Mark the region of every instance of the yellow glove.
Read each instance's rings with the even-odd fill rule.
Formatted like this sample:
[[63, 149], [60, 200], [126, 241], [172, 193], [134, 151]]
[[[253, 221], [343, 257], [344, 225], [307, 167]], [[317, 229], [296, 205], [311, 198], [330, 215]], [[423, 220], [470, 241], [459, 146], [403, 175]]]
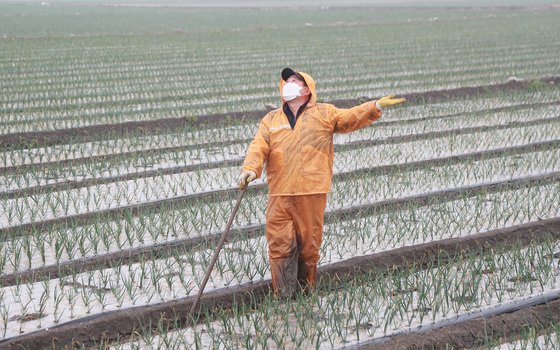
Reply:
[[256, 173], [253, 171], [246, 171], [242, 173], [241, 173], [239, 177], [238, 178], [238, 185], [240, 189], [243, 189], [249, 182], [253, 181], [256, 177]]
[[388, 95], [378, 100], [376, 104], [378, 108], [380, 107], [384, 107], [391, 106], [403, 103], [407, 100], [405, 98], [401, 98], [395, 99], [395, 95]]

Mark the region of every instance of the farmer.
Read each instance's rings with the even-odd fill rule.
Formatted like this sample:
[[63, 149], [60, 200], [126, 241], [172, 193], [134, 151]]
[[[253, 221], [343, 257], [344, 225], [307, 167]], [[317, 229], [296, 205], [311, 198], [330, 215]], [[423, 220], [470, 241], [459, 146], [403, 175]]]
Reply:
[[331, 180], [333, 173], [333, 133], [345, 133], [365, 127], [382, 116], [381, 108], [403, 103], [405, 99], [394, 99], [392, 95], [384, 97], [377, 101], [371, 101], [349, 109], [341, 109], [329, 104], [317, 102], [314, 80], [306, 73], [286, 68], [281, 73], [280, 89], [282, 100], [282, 108], [271, 111], [263, 118], [254, 139], [251, 143], [238, 180], [238, 185], [242, 189], [249, 183], [261, 175], [264, 163], [267, 163], [267, 178], [269, 190], [269, 196], [266, 214], [266, 234], [268, 243], [270, 264], [274, 295], [284, 297], [291, 297], [299, 285], [306, 291], [315, 289], [317, 265], [323, 230], [323, 218], [328, 193], [331, 189]]

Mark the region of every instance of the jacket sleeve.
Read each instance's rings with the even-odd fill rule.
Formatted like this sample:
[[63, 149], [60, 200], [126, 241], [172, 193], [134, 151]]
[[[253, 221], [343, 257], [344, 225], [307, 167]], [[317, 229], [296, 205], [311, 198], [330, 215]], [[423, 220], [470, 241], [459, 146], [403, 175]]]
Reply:
[[248, 152], [242, 167], [242, 171], [247, 171], [251, 170], [255, 172], [257, 176], [257, 178], [261, 176], [265, 161], [267, 160], [269, 152], [270, 141], [269, 132], [269, 124], [268, 119], [266, 116], [261, 122], [258, 130], [253, 140], [250, 144]]
[[335, 121], [334, 132], [339, 133], [345, 133], [360, 129], [370, 124], [382, 116], [382, 112], [375, 106], [376, 100], [370, 101], [349, 109], [345, 109], [335, 108], [335, 114], [334, 112]]

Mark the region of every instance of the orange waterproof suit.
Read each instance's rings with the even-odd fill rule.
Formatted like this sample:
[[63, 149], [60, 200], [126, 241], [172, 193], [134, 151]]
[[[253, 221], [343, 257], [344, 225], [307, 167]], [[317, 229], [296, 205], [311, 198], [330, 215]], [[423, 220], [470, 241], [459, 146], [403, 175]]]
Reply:
[[[333, 133], [343, 133], [353, 131], [366, 126], [381, 117], [381, 111], [375, 107], [375, 101], [371, 101], [349, 109], [342, 109], [326, 103], [317, 103], [317, 99], [314, 80], [306, 73], [298, 72], [303, 78], [312, 95], [306, 106], [297, 119], [293, 130], [282, 108], [271, 111], [262, 120], [254, 139], [251, 143], [241, 171], [254, 171], [259, 178], [266, 163], [269, 198], [266, 215], [266, 228], [273, 287], [275, 295], [290, 296], [296, 289], [299, 281], [306, 288], [315, 288], [316, 273], [323, 228], [323, 219], [327, 194], [331, 189], [331, 182], [333, 171]], [[281, 79], [280, 92], [285, 82]]]

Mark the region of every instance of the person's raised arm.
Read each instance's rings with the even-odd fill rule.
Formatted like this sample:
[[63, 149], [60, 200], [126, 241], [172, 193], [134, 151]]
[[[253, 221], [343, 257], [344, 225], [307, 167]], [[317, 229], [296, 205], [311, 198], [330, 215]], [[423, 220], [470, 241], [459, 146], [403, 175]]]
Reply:
[[334, 132], [341, 133], [350, 132], [364, 127], [370, 124], [382, 116], [382, 109], [385, 107], [391, 106], [402, 103], [406, 101], [404, 98], [395, 99], [393, 94], [377, 100], [367, 102], [349, 109], [342, 109], [336, 108], [335, 113], [336, 122]]

